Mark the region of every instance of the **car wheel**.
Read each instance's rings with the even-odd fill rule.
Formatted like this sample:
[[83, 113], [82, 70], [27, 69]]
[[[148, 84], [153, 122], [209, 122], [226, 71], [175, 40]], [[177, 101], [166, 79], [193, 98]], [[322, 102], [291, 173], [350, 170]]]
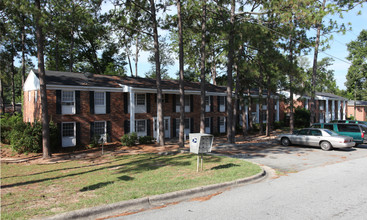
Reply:
[[291, 143], [289, 139], [285, 137], [284, 136], [281, 140], [281, 144], [284, 146], [289, 146]]
[[322, 150], [327, 151], [331, 150], [332, 148], [331, 144], [329, 142], [325, 141], [324, 141], [320, 143], [320, 146]]

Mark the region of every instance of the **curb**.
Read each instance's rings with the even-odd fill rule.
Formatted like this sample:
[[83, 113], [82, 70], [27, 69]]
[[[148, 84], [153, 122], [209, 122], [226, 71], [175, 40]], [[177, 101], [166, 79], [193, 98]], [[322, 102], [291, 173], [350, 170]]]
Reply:
[[82, 219], [93, 219], [100, 218], [108, 216], [112, 216], [115, 214], [120, 214], [126, 212], [132, 212], [136, 211], [149, 209], [160, 206], [168, 204], [174, 202], [180, 202], [191, 198], [208, 195], [212, 193], [217, 191], [239, 186], [250, 182], [257, 181], [263, 178], [268, 174], [261, 166], [262, 171], [259, 173], [249, 177], [228, 182], [216, 184], [189, 189], [157, 195], [142, 198], [119, 202], [111, 204], [77, 210], [48, 217], [41, 219], [50, 220]]

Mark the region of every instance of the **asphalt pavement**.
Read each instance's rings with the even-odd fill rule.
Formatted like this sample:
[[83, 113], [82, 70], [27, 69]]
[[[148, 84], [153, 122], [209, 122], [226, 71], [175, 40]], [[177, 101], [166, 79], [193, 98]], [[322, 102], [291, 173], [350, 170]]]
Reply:
[[[366, 219], [367, 213], [367, 189], [366, 185], [367, 179], [367, 159], [365, 158], [352, 159], [323, 166], [320, 166], [293, 173], [273, 179], [271, 178], [261, 182], [240, 187], [224, 192], [205, 201], [191, 201], [183, 202], [178, 204], [142, 212], [135, 214], [111, 219], [157, 219], [161, 220], [184, 219], [270, 219], [360, 219]], [[335, 153], [330, 152], [330, 154], [340, 155]]]

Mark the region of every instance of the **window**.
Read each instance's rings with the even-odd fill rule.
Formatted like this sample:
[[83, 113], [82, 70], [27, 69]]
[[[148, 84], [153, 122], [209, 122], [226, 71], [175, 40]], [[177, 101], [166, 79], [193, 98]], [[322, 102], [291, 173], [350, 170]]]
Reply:
[[62, 123], [62, 135], [63, 137], [67, 137], [74, 136], [74, 123]]
[[30, 103], [32, 99], [31, 98], [31, 91], [29, 91], [28, 94], [28, 100]]
[[297, 133], [300, 135], [307, 135], [309, 130], [305, 129], [301, 130]]
[[190, 129], [190, 119], [188, 118], [187, 117], [184, 121], [185, 130], [186, 129]]
[[145, 105], [145, 94], [137, 94], [136, 97], [136, 105], [146, 106]]
[[62, 91], [62, 105], [74, 105], [74, 91]]
[[210, 118], [205, 118], [205, 127], [210, 127]]
[[62, 129], [61, 133], [62, 137], [62, 147], [71, 147], [76, 145], [76, 126], [75, 128], [76, 123], [74, 122], [63, 122], [62, 125]]
[[224, 117], [220, 117], [219, 121], [219, 125], [222, 126], [226, 125], [225, 124], [225, 122]]
[[322, 136], [322, 135], [321, 131], [317, 130], [310, 130], [311, 135], [314, 136]]
[[[185, 112], [190, 112], [190, 95], [185, 95], [184, 98]], [[180, 95], [176, 95], [176, 112], [180, 112]]]
[[146, 130], [146, 121], [144, 120], [137, 120], [136, 123], [137, 129], [136, 127], [137, 131], [138, 132], [145, 132]]
[[211, 102], [212, 96], [205, 96], [205, 112], [210, 112], [211, 110]]
[[100, 135], [105, 135], [106, 133], [106, 123], [105, 121], [102, 121], [98, 122], [94, 122], [94, 135], [98, 137], [102, 136]]
[[106, 93], [104, 92], [94, 92], [94, 100], [95, 114], [106, 114]]
[[223, 96], [219, 96], [218, 101], [219, 101], [218, 106], [219, 104], [219, 110], [220, 112], [224, 112], [225, 110], [225, 98], [227, 97]]
[[341, 132], [361, 132], [358, 125], [354, 124], [339, 124], [337, 125], [338, 127], [338, 131]]
[[37, 103], [38, 97], [38, 93], [39, 92], [35, 91], [35, 103]]
[[62, 114], [75, 114], [75, 92], [73, 91], [62, 91], [61, 96]]
[[333, 124], [324, 124], [324, 128], [326, 129], [333, 130]]

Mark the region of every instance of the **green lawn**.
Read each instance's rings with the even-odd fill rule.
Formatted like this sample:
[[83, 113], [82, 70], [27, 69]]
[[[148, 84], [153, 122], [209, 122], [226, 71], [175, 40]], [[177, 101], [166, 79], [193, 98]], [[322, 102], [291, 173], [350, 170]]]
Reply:
[[144, 154], [140, 155], [118, 156], [105, 156], [103, 162], [93, 162], [80, 160], [54, 164], [1, 164], [1, 219], [27, 219], [36, 217], [47, 216], [78, 209], [133, 199], [206, 185], [229, 181], [254, 175], [261, 171], [260, 167], [245, 161], [231, 158], [212, 156], [204, 156], [204, 172], [196, 172], [196, 155], [190, 154], [181, 154], [165, 156], [154, 154]]

